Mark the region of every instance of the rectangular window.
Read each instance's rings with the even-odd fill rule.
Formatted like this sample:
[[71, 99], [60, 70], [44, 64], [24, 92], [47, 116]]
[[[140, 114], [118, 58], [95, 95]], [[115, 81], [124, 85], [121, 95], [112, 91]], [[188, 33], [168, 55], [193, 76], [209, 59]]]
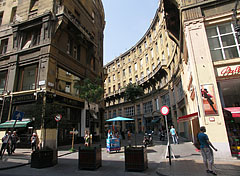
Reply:
[[73, 41], [69, 36], [67, 43], [67, 53], [71, 55], [72, 55], [73, 49]]
[[139, 81], [138, 80], [138, 75], [136, 75], [135, 78], [135, 82]]
[[165, 61], [165, 55], [163, 51], [162, 54], [162, 61]]
[[150, 71], [148, 67], [146, 70], [147, 75], [151, 74], [150, 73]]
[[114, 93], [116, 88], [115, 87], [117, 86], [113, 85], [113, 91]]
[[5, 54], [7, 51], [8, 43], [8, 39], [3, 39], [1, 40], [0, 49], [0, 54]]
[[137, 115], [140, 115], [141, 113], [140, 105], [139, 103], [136, 107], [137, 111]]
[[159, 111], [160, 110], [159, 105], [159, 99], [157, 97], [155, 100], [156, 111]]
[[111, 77], [108, 77], [108, 81], [110, 84], [111, 80]]
[[141, 69], [143, 65], [143, 60], [141, 58], [140, 60], [140, 65]]
[[19, 71], [18, 87], [18, 91], [31, 90], [32, 90], [36, 89], [37, 73], [38, 68], [37, 65], [33, 65], [29, 66], [21, 67]]
[[22, 38], [22, 49], [24, 49], [32, 47], [38, 45], [40, 42], [41, 26], [37, 26], [37, 27], [32, 28], [28, 30], [24, 31]]
[[115, 81], [115, 73], [113, 76], [113, 81]]
[[135, 71], [137, 71], [137, 63], [135, 63]]
[[145, 114], [150, 113], [152, 113], [153, 110], [152, 101], [148, 101], [150, 102], [143, 103], [143, 109]]
[[156, 50], [156, 52], [157, 54], [159, 50], [158, 49], [158, 43], [156, 42], [155, 44], [156, 48], [155, 46]]
[[4, 12], [0, 12], [0, 25], [2, 25], [2, 21]]
[[148, 62], [148, 54], [146, 54], [145, 57], [146, 61], [146, 65]]
[[154, 58], [153, 47], [151, 50], [151, 58], [153, 59]]
[[29, 12], [33, 12], [38, 10], [38, 0], [31, 0]]
[[147, 47], [147, 42], [145, 40], [144, 44], [145, 50]]
[[125, 69], [123, 69], [123, 77], [125, 77]]
[[153, 36], [149, 35], [149, 40], [150, 44], [152, 41], [152, 37]]
[[215, 26], [207, 27], [206, 30], [209, 45], [212, 59], [214, 61], [229, 59], [235, 58], [240, 56], [239, 43], [237, 37], [238, 37], [237, 34], [234, 29], [234, 25], [230, 23], [226, 23], [224, 24], [220, 24]]
[[142, 49], [140, 45], [139, 50], [140, 55], [142, 53]]
[[119, 82], [118, 85], [118, 90], [120, 90], [121, 86]]
[[167, 50], [168, 58], [170, 55], [170, 53], [168, 45], [167, 46]]
[[131, 74], [131, 66], [129, 66], [129, 74]]
[[7, 71], [3, 71], [5, 72], [0, 72], [0, 94], [3, 94], [5, 90], [6, 82], [7, 75]]
[[108, 91], [109, 95], [111, 92], [111, 88], [109, 86]]
[[16, 13], [17, 7], [13, 7], [12, 10], [10, 21], [11, 22], [15, 21]]
[[122, 109], [118, 109], [118, 116], [122, 116]]
[[166, 94], [161, 97], [162, 101], [162, 105], [166, 105], [166, 106], [170, 107], [170, 101], [169, 94]]
[[155, 67], [154, 63], [153, 65], [152, 63], [152, 69], [154, 72]]
[[132, 78], [130, 78], [129, 81], [129, 83], [132, 83]]
[[132, 106], [130, 107], [124, 108], [125, 112], [125, 114], [127, 117], [132, 116], [134, 116], [135, 115], [134, 106]]
[[141, 79], [145, 78], [144, 77], [144, 73], [142, 71], [141, 73]]

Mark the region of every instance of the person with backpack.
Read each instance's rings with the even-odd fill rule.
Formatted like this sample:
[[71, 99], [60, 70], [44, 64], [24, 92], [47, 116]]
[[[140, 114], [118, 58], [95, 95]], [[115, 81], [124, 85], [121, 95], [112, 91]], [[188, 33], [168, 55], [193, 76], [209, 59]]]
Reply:
[[213, 151], [212, 149], [214, 149], [216, 152], [217, 150], [212, 144], [209, 140], [208, 136], [205, 134], [206, 130], [205, 126], [201, 126], [203, 127], [200, 127], [200, 133], [198, 133], [197, 137], [199, 141], [200, 145], [201, 155], [202, 153], [203, 161], [204, 163], [206, 168], [206, 172], [214, 175], [218, 175], [212, 170], [214, 162]]

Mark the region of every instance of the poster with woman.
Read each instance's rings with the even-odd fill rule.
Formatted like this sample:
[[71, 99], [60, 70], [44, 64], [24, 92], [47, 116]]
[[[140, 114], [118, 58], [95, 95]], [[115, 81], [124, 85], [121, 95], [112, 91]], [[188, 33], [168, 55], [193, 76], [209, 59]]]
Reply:
[[201, 92], [203, 104], [203, 108], [205, 113], [205, 115], [217, 115], [218, 113], [218, 111], [216, 103], [216, 99], [215, 95], [214, 86], [211, 84], [207, 84], [205, 85], [201, 85]]

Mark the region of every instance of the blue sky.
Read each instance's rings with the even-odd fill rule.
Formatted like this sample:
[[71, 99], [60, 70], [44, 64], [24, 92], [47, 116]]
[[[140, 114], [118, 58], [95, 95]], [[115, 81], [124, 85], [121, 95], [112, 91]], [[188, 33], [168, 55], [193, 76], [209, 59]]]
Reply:
[[104, 5], [105, 17], [106, 24], [104, 34], [104, 65], [111, 61], [129, 49], [137, 43], [142, 37], [148, 29], [158, 7], [158, 0], [102, 0]]

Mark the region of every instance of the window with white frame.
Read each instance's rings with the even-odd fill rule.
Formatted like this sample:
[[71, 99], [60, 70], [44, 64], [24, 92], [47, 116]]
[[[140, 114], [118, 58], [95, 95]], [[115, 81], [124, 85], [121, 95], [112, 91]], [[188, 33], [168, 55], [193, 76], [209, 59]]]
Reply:
[[213, 26], [206, 27], [206, 31], [212, 59], [214, 61], [229, 59], [235, 58], [240, 56], [239, 42], [238, 41], [237, 36], [238, 38], [237, 34], [234, 29], [234, 25], [231, 23], [223, 23], [225, 24], [220, 24]]
[[155, 100], [156, 111], [159, 111], [160, 107], [159, 109], [159, 99], [157, 97]]
[[161, 95], [162, 105], [166, 105], [166, 106], [170, 107], [170, 101], [169, 94], [166, 94], [162, 96]]
[[148, 113], [152, 113], [153, 110], [152, 101], [148, 101], [150, 102], [143, 103], [143, 109], [145, 114]]
[[152, 47], [150, 53], [151, 51], [151, 57], [153, 60], [154, 56], [153, 49]]
[[125, 112], [125, 116], [128, 116], [126, 117], [130, 116], [134, 116], [135, 115], [134, 106], [129, 107], [125, 108], [124, 107]]
[[137, 63], [135, 63], [135, 71], [137, 71]]

